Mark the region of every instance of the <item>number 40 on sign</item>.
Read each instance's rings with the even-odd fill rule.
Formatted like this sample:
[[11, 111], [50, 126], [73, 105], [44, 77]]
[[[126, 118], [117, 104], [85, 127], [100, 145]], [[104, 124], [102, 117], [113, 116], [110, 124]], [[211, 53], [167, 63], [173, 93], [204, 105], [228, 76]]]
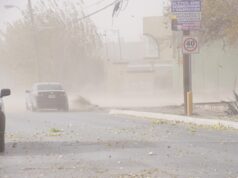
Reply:
[[183, 38], [183, 53], [186, 54], [195, 54], [199, 53], [199, 46], [198, 39], [197, 37], [193, 37], [187, 36]]

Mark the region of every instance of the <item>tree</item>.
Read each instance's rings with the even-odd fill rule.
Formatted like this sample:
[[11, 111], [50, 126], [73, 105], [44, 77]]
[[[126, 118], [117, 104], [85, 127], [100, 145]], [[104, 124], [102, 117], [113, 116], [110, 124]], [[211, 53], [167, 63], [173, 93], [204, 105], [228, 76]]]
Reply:
[[203, 38], [207, 41], [216, 40], [223, 40], [227, 42], [232, 45], [233, 45], [237, 42], [238, 38], [238, 10], [237, 12], [238, 6], [238, 1], [236, 0], [203, 0], [202, 22], [202, 34]]
[[99, 49], [100, 51], [101, 41], [96, 28], [92, 21], [90, 19], [78, 20], [85, 15], [79, 4], [71, 3], [66, 0], [62, 3], [57, 2], [54, 0], [50, 0], [46, 3], [41, 0], [34, 8], [34, 13], [35, 25], [32, 27], [30, 16], [28, 10], [22, 11], [23, 17], [11, 24], [8, 24], [6, 32], [3, 34], [4, 38], [4, 42], [2, 46], [1, 59], [1, 63], [8, 67], [15, 73], [16, 80], [23, 79], [30, 83], [37, 81], [36, 72], [38, 67], [40, 70], [40, 81], [59, 81], [69, 85], [74, 82], [77, 85], [82, 84], [92, 80], [95, 75], [99, 77], [98, 73], [102, 71], [102, 65], [99, 60], [100, 56]]
[[[238, 1], [236, 0], [201, 0], [202, 2], [202, 25], [201, 29], [199, 33], [203, 42], [207, 43], [212, 41], [221, 40], [225, 43], [229, 44], [230, 45], [234, 45], [237, 43], [238, 39]], [[170, 6], [171, 6], [170, 0], [164, 0], [164, 15], [170, 18], [171, 16], [171, 10]]]

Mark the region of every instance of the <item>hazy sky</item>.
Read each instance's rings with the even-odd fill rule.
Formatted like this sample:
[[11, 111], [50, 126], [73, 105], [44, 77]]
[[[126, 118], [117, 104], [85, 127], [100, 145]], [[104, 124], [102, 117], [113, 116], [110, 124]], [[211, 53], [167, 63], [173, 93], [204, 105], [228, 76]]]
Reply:
[[125, 10], [120, 13], [119, 16], [112, 19], [112, 14], [113, 8], [109, 8], [109, 9], [93, 17], [93, 18], [99, 27], [104, 28], [109, 28], [107, 29], [114, 28], [119, 29], [121, 34], [125, 39], [129, 38], [129, 40], [133, 40], [137, 39], [141, 36], [142, 32], [142, 20], [144, 16], [157, 16], [162, 14], [162, 4], [161, 0], [130, 0], [128, 5]]
[[[111, 29], [119, 29], [122, 37], [126, 40], [135, 40], [139, 39], [142, 34], [142, 20], [143, 16], [157, 16], [162, 14], [162, 0], [129, 0], [127, 8], [122, 11], [119, 16], [112, 19], [112, 15], [113, 7], [109, 8], [94, 16], [93, 15], [93, 19], [100, 30]], [[22, 9], [26, 8], [27, 0], [0, 0], [0, 10], [1, 14], [0, 23], [2, 27], [4, 24], [17, 18], [19, 18], [20, 14], [19, 10], [15, 9], [9, 9], [7, 10], [2, 7], [7, 4], [15, 5]], [[112, 0], [84, 0], [85, 4], [85, 13], [87, 14], [99, 9], [114, 1]], [[69, 1], [79, 2], [82, 0], [70, 0]], [[33, 4], [38, 0], [32, 0]], [[46, 1], [48, 0], [43, 0]]]

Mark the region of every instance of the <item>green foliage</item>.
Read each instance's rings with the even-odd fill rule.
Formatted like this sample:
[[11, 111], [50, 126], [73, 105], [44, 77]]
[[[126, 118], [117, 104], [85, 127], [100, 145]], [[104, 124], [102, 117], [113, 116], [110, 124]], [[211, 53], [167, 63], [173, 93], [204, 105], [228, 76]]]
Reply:
[[62, 130], [55, 128], [51, 128], [49, 131], [52, 133], [57, 133], [62, 132]]

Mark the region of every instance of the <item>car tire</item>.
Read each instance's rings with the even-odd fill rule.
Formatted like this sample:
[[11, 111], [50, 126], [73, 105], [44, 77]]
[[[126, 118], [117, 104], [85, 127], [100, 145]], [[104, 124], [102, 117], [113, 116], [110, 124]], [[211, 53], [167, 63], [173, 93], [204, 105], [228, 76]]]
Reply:
[[29, 111], [30, 109], [29, 105], [26, 103], [26, 110]]
[[64, 112], [68, 112], [69, 110], [69, 108], [66, 104], [66, 106], [58, 108], [57, 110], [60, 111]]
[[68, 104], [66, 104], [63, 110], [66, 112], [70, 111], [69, 110], [69, 108]]
[[31, 104], [31, 111], [33, 112], [37, 112], [38, 110], [37, 104], [35, 107], [34, 104]]
[[4, 152], [5, 148], [5, 137], [4, 133], [0, 133], [0, 153]]
[[37, 112], [37, 108], [33, 106], [32, 105], [32, 110], [33, 112]]
[[0, 153], [3, 152], [4, 152], [5, 146], [5, 117], [3, 113], [1, 111], [0, 113]]

